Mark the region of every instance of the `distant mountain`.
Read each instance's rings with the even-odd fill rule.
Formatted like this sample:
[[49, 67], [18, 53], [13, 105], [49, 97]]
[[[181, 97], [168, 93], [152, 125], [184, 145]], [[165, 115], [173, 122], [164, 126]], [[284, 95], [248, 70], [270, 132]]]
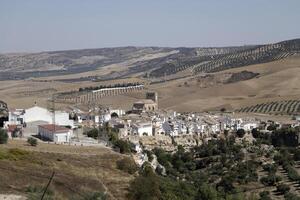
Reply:
[[232, 47], [191, 48], [139, 47], [122, 47], [112, 48], [90, 49], [30, 53], [0, 54], [0, 80], [8, 80], [25, 79], [35, 77], [43, 77], [63, 75], [76, 74], [102, 69], [107, 66], [115, 65], [120, 67], [105, 74], [95, 73], [93, 79], [97, 79], [101, 80], [126, 77], [136, 75], [152, 78], [157, 78], [176, 74], [188, 70], [190, 75], [196, 74], [200, 72], [213, 72], [225, 70], [230, 68], [246, 66], [248, 65], [273, 61], [291, 56], [300, 52], [300, 39], [297, 39], [280, 42], [275, 44], [244, 46]]

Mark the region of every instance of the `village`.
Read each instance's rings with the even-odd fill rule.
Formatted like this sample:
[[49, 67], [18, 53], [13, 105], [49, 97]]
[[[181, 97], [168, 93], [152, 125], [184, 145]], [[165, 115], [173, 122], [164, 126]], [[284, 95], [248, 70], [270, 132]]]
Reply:
[[[156, 92], [147, 92], [145, 98], [133, 103], [131, 110], [126, 110], [112, 108], [99, 105], [89, 106], [87, 110], [82, 110], [74, 105], [65, 110], [51, 110], [35, 104], [31, 108], [25, 109], [9, 109], [7, 118], [3, 120], [3, 128], [7, 130], [9, 137], [13, 139], [26, 139], [30, 137], [35, 137], [41, 142], [51, 143], [65, 145], [98, 146], [109, 146], [107, 137], [90, 137], [86, 133], [93, 129], [99, 129], [105, 126], [111, 128], [117, 133], [117, 137], [130, 142], [138, 153], [142, 148], [151, 150], [157, 146], [170, 152], [177, 150], [177, 145], [181, 145], [187, 149], [194, 146], [199, 145], [213, 139], [224, 137], [224, 133], [235, 132], [239, 130], [249, 133], [254, 129], [259, 128], [259, 130], [266, 133], [271, 132], [270, 126], [275, 126], [279, 128], [283, 126], [295, 127], [299, 126], [300, 122], [298, 118], [291, 124], [284, 124], [270, 120], [262, 120], [255, 117], [236, 117], [233, 112], [227, 112], [222, 109], [218, 112], [190, 113], [179, 113], [175, 111], [159, 109], [158, 100], [158, 96]], [[251, 141], [251, 135], [244, 138]]]

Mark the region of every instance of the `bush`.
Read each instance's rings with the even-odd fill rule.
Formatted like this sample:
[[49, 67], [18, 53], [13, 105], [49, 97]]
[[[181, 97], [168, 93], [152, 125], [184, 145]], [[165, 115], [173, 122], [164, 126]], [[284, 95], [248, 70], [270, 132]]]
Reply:
[[98, 133], [98, 129], [95, 128], [87, 132], [86, 131], [86, 135], [89, 137], [93, 137], [91, 138], [97, 139], [99, 134]]
[[[28, 186], [26, 189], [26, 191], [28, 199], [35, 200], [36, 200], [40, 199], [43, 193], [44, 189], [42, 186]], [[54, 192], [50, 189], [48, 189], [45, 194], [45, 198], [44, 199], [50, 200], [54, 200]]]
[[263, 177], [260, 179], [261, 183], [265, 185], [266, 186], [274, 186], [275, 184], [276, 183], [280, 181], [281, 179], [280, 177], [273, 174], [269, 174], [268, 176], [264, 177]]
[[129, 142], [127, 141], [121, 140], [117, 140], [114, 145], [120, 149], [120, 153], [130, 153], [131, 151], [131, 146]]
[[105, 200], [107, 199], [107, 195], [102, 192], [96, 192], [92, 193], [88, 193], [84, 199], [85, 200]]
[[136, 164], [133, 159], [126, 157], [122, 159], [117, 161], [117, 168], [130, 174], [134, 174], [138, 169], [138, 166]]
[[244, 137], [245, 133], [245, 130], [243, 129], [238, 129], [236, 132], [237, 136], [240, 138]]
[[152, 167], [145, 167], [139, 176], [134, 179], [131, 183], [129, 188], [128, 199], [133, 200], [156, 200], [161, 199], [161, 192], [159, 186], [159, 177], [155, 174], [151, 168]]
[[8, 135], [6, 131], [7, 130], [1, 129], [0, 130], [0, 144], [6, 144], [8, 139]]
[[284, 184], [281, 184], [277, 186], [277, 191], [282, 194], [283, 194], [287, 193], [290, 189], [290, 187], [289, 186]]
[[296, 161], [300, 161], [300, 151], [298, 148], [294, 153], [293, 159]]
[[253, 128], [251, 132], [253, 137], [255, 138], [259, 138], [261, 133], [260, 132], [257, 128], [254, 128], [254, 130]]
[[260, 199], [261, 200], [271, 200], [270, 195], [269, 197], [270, 193], [269, 191], [264, 191], [259, 193]]
[[27, 139], [27, 143], [31, 145], [32, 146], [37, 146], [37, 139], [31, 137]]
[[299, 198], [298, 196], [294, 194], [289, 192], [290, 193], [286, 193], [284, 196], [285, 199], [288, 200], [300, 200], [300, 196]]

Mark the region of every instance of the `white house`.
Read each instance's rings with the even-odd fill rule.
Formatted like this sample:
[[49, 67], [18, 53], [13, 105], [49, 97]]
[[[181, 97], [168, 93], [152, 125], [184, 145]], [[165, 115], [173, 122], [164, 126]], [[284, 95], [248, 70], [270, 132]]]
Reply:
[[253, 129], [258, 127], [258, 123], [254, 122], [244, 122], [241, 124], [241, 128], [242, 128], [246, 131], [251, 131]]
[[[37, 121], [44, 121], [50, 124], [52, 124], [54, 118], [52, 113], [46, 109], [38, 106], [34, 106], [34, 107], [25, 110], [25, 111], [23, 115], [23, 121], [27, 123], [29, 123]], [[55, 111], [55, 124], [62, 126], [69, 126], [72, 128], [74, 128], [74, 121], [69, 119], [69, 115], [67, 112], [61, 111]]]
[[44, 139], [52, 141], [56, 143], [66, 143], [70, 142], [70, 138], [72, 137], [72, 130], [68, 129], [64, 127], [51, 124], [47, 124], [43, 125], [39, 125], [38, 128], [38, 133], [42, 139]]
[[7, 120], [4, 124], [4, 128], [5, 126], [6, 128], [10, 125], [19, 125], [23, 124], [23, 118], [24, 110], [22, 109], [13, 109], [15, 110], [11, 110], [9, 111], [8, 122]]
[[153, 132], [152, 127], [152, 123], [145, 122], [143, 123], [136, 123], [132, 125], [132, 131], [134, 135], [144, 136], [145, 135], [150, 136], [154, 135], [151, 133]]

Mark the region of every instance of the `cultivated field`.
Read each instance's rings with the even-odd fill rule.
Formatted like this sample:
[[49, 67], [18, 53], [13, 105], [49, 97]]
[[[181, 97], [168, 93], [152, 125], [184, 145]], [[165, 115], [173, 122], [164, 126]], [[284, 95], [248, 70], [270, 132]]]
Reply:
[[[47, 106], [46, 100], [54, 93], [66, 91], [78, 90], [80, 87], [84, 87], [127, 82], [142, 82], [146, 83], [146, 90], [140, 92], [115, 96], [106, 97], [97, 103], [109, 105], [120, 108], [129, 109], [134, 101], [144, 97], [145, 91], [150, 90], [157, 91], [159, 95], [159, 107], [165, 109], [171, 109], [179, 111], [195, 111], [218, 110], [224, 107], [228, 110], [234, 110], [245, 107], [268, 102], [287, 100], [300, 100], [300, 55], [287, 58], [272, 62], [241, 67], [214, 73], [208, 73], [213, 79], [208, 78], [201, 74], [190, 77], [185, 77], [155, 84], [149, 84], [149, 79], [137, 78], [116, 79], [114, 80], [97, 82], [87, 81], [83, 81], [65, 82], [56, 80], [63, 77], [54, 76], [56, 77], [39, 78], [27, 80], [0, 81], [0, 94], [1, 100], [8, 102], [10, 108], [26, 108], [31, 106], [36, 102], [42, 106]], [[254, 78], [232, 82], [233, 83], [224, 82], [224, 77], [228, 78], [234, 73], [239, 73], [245, 71], [257, 74]], [[69, 105], [56, 105], [64, 107]], [[97, 70], [93, 73], [97, 76]]]

